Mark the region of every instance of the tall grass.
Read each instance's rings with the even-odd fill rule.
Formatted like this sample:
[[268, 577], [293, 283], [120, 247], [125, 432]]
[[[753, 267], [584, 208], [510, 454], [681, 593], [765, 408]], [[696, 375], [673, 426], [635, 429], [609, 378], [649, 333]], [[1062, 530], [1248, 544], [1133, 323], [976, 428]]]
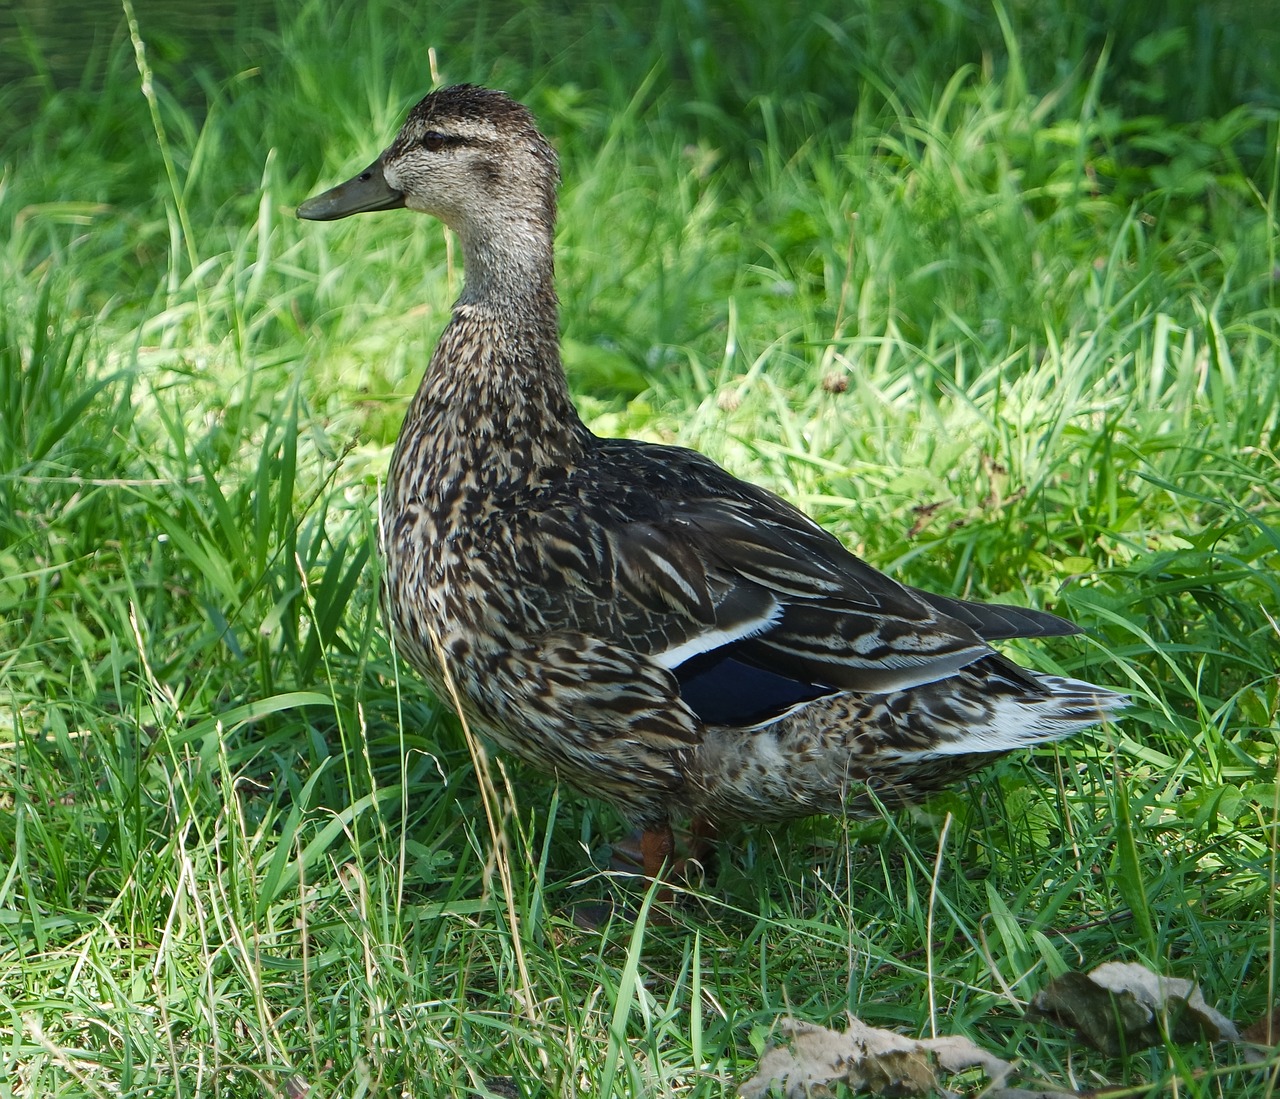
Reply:
[[[217, 64], [192, 70], [120, 30], [70, 87], [32, 54], [38, 107], [0, 125], [0, 333], [0, 1096], [317, 1094], [732, 1095], [782, 1012], [836, 1023], [850, 1009], [882, 1026], [960, 1031], [1067, 1084], [1125, 1083], [1134, 1095], [1270, 1096], [1276, 1072], [1242, 1068], [1239, 1050], [1169, 1046], [1111, 1062], [1024, 1018], [1026, 1001], [1052, 974], [1121, 958], [1199, 980], [1208, 999], [1243, 1024], [1275, 1004], [1280, 517], [1277, 89], [1266, 83], [1276, 38], [1225, 6], [1175, 5], [1149, 23], [1080, 5], [874, 5], [662, 4], [652, 20], [615, 7], [579, 15], [521, 3], [331, 5], [276, 8], [272, 30], [240, 18]], [[532, 772], [499, 770], [511, 896], [503, 896], [471, 758], [452, 717], [398, 664], [378, 618], [373, 514], [391, 440], [463, 273], [438, 226], [393, 213], [318, 228], [291, 218], [297, 201], [370, 159], [430, 81], [431, 51], [442, 78], [503, 85], [531, 105], [563, 154], [559, 276], [570, 383], [596, 430], [690, 444], [805, 507], [881, 568], [932, 589], [1063, 610], [1089, 635], [1023, 649], [1021, 658], [1130, 690], [1136, 705], [1115, 727], [1003, 765], [917, 811], [870, 822], [816, 821], [729, 833], [716, 877], [690, 884], [669, 924], [652, 923], [642, 887], [607, 871], [620, 820]], [[600, 930], [582, 930], [574, 915], [602, 898], [621, 902]]]

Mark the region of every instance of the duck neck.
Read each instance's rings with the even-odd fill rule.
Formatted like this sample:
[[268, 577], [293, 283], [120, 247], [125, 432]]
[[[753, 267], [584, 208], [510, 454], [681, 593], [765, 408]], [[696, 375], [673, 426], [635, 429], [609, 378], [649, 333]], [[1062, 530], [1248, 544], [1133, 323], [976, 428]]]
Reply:
[[429, 478], [446, 497], [462, 489], [490, 495], [538, 485], [578, 460], [592, 437], [571, 402], [560, 358], [557, 302], [550, 245], [536, 263], [531, 250], [495, 255], [491, 246], [464, 239], [467, 282], [433, 354], [428, 371], [409, 409], [391, 469], [392, 491], [409, 487], [403, 481], [416, 478], [413, 492], [433, 491], [421, 481]]
[[458, 234], [463, 250], [466, 278], [459, 304], [489, 303], [509, 307], [527, 302], [542, 311], [553, 327], [557, 322], [558, 307], [554, 291], [554, 254], [551, 230], [534, 216], [514, 216], [509, 214], [491, 224], [459, 227]]

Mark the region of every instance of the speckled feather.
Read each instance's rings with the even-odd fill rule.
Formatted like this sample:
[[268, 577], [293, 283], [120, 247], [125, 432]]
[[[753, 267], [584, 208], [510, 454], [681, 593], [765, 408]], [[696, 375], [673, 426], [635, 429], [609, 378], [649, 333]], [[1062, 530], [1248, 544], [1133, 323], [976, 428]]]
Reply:
[[596, 437], [582, 423], [570, 399], [560, 362], [553, 271], [556, 159], [525, 108], [497, 92], [461, 85], [434, 93], [417, 105], [387, 151], [363, 174], [302, 206], [300, 216], [324, 219], [401, 205], [435, 215], [456, 231], [463, 247], [467, 282], [404, 421], [381, 506], [384, 604], [401, 652], [448, 698], [438, 659], [442, 652], [470, 722], [504, 749], [589, 794], [611, 800], [638, 824], [660, 829], [674, 813], [776, 821], [816, 813], [864, 811], [876, 799], [896, 805], [955, 781], [1003, 753], [1095, 724], [1126, 701], [1103, 687], [1024, 670], [991, 649], [990, 640], [1077, 632], [1074, 626], [1043, 612], [965, 602], [908, 589], [869, 567], [794, 507], [687, 449]]

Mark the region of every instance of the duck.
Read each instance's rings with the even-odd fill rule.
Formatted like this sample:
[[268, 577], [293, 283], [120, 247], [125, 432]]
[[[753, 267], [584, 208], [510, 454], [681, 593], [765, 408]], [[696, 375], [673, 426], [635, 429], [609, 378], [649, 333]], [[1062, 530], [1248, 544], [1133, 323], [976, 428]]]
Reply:
[[1005, 755], [1105, 722], [1128, 702], [1123, 693], [1021, 666], [994, 648], [995, 641], [1077, 634], [1079, 627], [1046, 611], [967, 601], [910, 587], [869, 566], [797, 507], [688, 448], [594, 435], [574, 407], [562, 365], [554, 265], [559, 159], [527, 108], [504, 92], [462, 83], [432, 91], [413, 107], [395, 138], [365, 170], [299, 205], [298, 218], [320, 222], [399, 208], [429, 214], [453, 231], [464, 255], [464, 284], [402, 423], [379, 504], [383, 610], [399, 652], [469, 724], [498, 748], [590, 797], [610, 802], [639, 830], [643, 871], [654, 879], [674, 861], [673, 821], [778, 823], [819, 814], [867, 815], [912, 804]]

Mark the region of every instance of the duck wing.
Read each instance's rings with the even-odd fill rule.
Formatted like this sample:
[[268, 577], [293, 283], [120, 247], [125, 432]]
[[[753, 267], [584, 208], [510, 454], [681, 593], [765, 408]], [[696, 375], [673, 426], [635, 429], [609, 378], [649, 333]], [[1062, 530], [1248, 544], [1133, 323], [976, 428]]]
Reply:
[[589, 472], [590, 487], [569, 510], [548, 510], [538, 517], [543, 551], [559, 557], [560, 575], [579, 593], [574, 624], [591, 631], [667, 669], [679, 684], [681, 698], [705, 724], [743, 725], [768, 720], [807, 700], [839, 692], [888, 693], [938, 681], [994, 653], [987, 640], [1075, 632], [1068, 623], [1042, 612], [972, 603], [910, 589], [868, 566], [804, 514], [770, 492], [738, 480], [702, 455], [679, 448], [602, 439]]
[[907, 588], [911, 593], [930, 604], [942, 613], [967, 625], [986, 641], [1016, 638], [1034, 638], [1083, 634], [1082, 628], [1069, 621], [1049, 612], [1000, 604], [981, 603], [944, 596], [914, 588]]

